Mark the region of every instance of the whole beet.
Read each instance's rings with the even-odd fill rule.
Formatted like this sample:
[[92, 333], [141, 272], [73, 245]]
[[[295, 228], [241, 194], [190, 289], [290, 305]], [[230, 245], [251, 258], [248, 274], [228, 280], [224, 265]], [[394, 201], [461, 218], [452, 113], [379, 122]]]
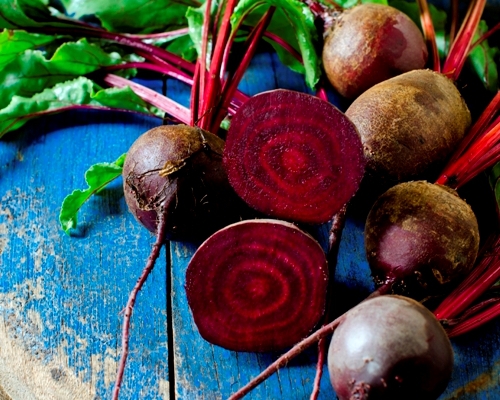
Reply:
[[218, 229], [228, 224], [239, 220], [243, 212], [243, 204], [229, 185], [225, 171], [222, 165], [223, 140], [212, 134], [198, 128], [185, 125], [167, 125], [154, 128], [146, 132], [137, 139], [128, 151], [122, 175], [126, 203], [138, 221], [151, 231], [155, 232], [159, 212], [162, 205], [167, 205], [167, 238], [171, 240], [194, 241], [203, 240]]
[[392, 7], [378, 4], [361, 4], [343, 12], [327, 33], [322, 54], [324, 69], [329, 80], [337, 91], [346, 98], [355, 98], [375, 84], [407, 71], [424, 68], [428, 57], [426, 45], [420, 30], [410, 18], [400, 11]]
[[473, 267], [479, 247], [479, 232], [476, 218], [470, 206], [458, 196], [454, 190], [444, 186], [432, 184], [425, 181], [413, 181], [399, 184], [389, 189], [377, 199], [367, 217], [365, 228], [365, 243], [367, 259], [377, 286], [389, 284], [395, 293], [421, 297], [442, 291], [445, 287], [466, 275]]
[[450, 378], [453, 365], [453, 351], [449, 340], [443, 328], [431, 312], [419, 303], [406, 297], [385, 295], [362, 302], [347, 313], [344, 320], [335, 331], [331, 341], [328, 356], [328, 367], [332, 384], [339, 400], [401, 400], [430, 400], [438, 398], [446, 387]]
[[367, 162], [367, 174], [391, 184], [412, 179], [428, 179], [428, 175], [443, 163], [464, 136], [471, 122], [471, 116], [466, 104], [452, 81], [443, 75], [429, 70], [415, 70], [400, 75], [375, 85], [360, 96], [346, 109], [346, 114], [354, 124], [359, 132]]

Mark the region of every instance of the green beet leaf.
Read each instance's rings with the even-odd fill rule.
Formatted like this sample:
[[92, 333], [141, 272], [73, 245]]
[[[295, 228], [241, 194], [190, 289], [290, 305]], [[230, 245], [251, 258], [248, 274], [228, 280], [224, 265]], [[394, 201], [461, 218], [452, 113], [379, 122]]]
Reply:
[[0, 111], [0, 137], [9, 132], [19, 128], [29, 120], [43, 115], [55, 113], [71, 109], [85, 108], [102, 109], [113, 109], [141, 113], [152, 116], [163, 117], [163, 112], [149, 105], [138, 96], [128, 87], [103, 89], [90, 80], [84, 77], [80, 77], [71, 81], [60, 83], [51, 88], [47, 88], [42, 92], [28, 98], [18, 96], [14, 96], [10, 104]]
[[186, 26], [185, 14], [189, 6], [196, 7], [200, 6], [200, 2], [192, 0], [86, 0], [60, 0], [66, 10], [67, 14], [77, 19], [84, 19], [90, 16], [94, 16], [98, 18], [105, 29], [116, 32], [140, 33], [156, 32], [168, 30], [167, 27], [178, 26]]
[[0, 108], [6, 107], [14, 95], [25, 97], [30, 97], [48, 87], [52, 87], [57, 83], [66, 81], [78, 76], [93, 72], [103, 67], [120, 63], [121, 59], [118, 53], [107, 54], [99, 46], [89, 43], [86, 39], [82, 39], [77, 42], [70, 42], [62, 44], [50, 59], [46, 59], [43, 53], [37, 50], [27, 50], [3, 67], [0, 71]]
[[59, 219], [62, 228], [66, 234], [69, 234], [71, 229], [75, 228], [78, 222], [77, 217], [78, 212], [86, 201], [93, 195], [98, 193], [110, 183], [121, 175], [126, 154], [123, 154], [115, 161], [111, 163], [99, 163], [91, 166], [85, 173], [85, 178], [88, 188], [84, 190], [75, 189], [70, 195], [65, 197], [62, 204]]
[[51, 43], [57, 40], [58, 36], [45, 35], [41, 34], [31, 33], [21, 30], [12, 30], [4, 29], [0, 34], [0, 69], [4, 68], [4, 66], [13, 61], [27, 50], [35, 50]]
[[298, 0], [264, 0], [256, 2], [255, 0], [241, 0], [235, 10], [231, 19], [232, 27], [238, 26], [238, 25], [244, 17], [244, 24], [255, 25], [269, 8], [269, 6], [275, 6], [276, 10], [269, 26], [268, 30], [282, 38], [301, 54], [303, 60], [302, 64], [298, 61], [278, 44], [273, 41], [269, 40], [282, 62], [293, 70], [297, 72], [305, 74], [305, 79], [307, 84], [310, 88], [314, 88], [319, 80], [321, 74], [319, 59], [315, 47], [317, 32], [314, 22], [314, 17], [307, 5]]

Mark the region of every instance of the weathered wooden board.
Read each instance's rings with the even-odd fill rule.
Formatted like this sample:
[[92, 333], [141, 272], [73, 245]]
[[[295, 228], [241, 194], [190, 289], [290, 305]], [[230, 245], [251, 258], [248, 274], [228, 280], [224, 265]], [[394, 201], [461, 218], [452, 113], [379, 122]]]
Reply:
[[[110, 397], [120, 348], [121, 322], [120, 313], [150, 251], [154, 238], [135, 222], [126, 209], [119, 181], [86, 204], [80, 215], [79, 227], [73, 236], [66, 236], [58, 226], [58, 212], [63, 199], [72, 189], [85, 187], [84, 172], [93, 163], [113, 160], [126, 151], [137, 136], [161, 121], [120, 113], [72, 112], [34, 121], [0, 141], [0, 385], [0, 398], [23, 399], [104, 399]], [[196, 245], [183, 243], [173, 243], [163, 255], [139, 296], [132, 320], [131, 350], [122, 393], [122, 399], [224, 399], [271, 362], [278, 354], [254, 354], [230, 352], [204, 342], [198, 335], [188, 308], [184, 291], [184, 271]], [[456, 365], [452, 381], [442, 399], [500, 399], [500, 322], [495, 322], [454, 342]], [[336, 299], [339, 312], [365, 296], [372, 288], [363, 248], [363, 221], [351, 217], [344, 232], [336, 275]], [[311, 349], [258, 388], [249, 398], [260, 399], [308, 399], [315, 371], [315, 349]], [[260, 53], [242, 84], [242, 89], [250, 94], [278, 87], [306, 90], [302, 78], [282, 67], [274, 56]], [[189, 98], [188, 87], [173, 81], [163, 82], [159, 79], [142, 82], [186, 104]], [[326, 371], [321, 384], [321, 399], [335, 398]]]

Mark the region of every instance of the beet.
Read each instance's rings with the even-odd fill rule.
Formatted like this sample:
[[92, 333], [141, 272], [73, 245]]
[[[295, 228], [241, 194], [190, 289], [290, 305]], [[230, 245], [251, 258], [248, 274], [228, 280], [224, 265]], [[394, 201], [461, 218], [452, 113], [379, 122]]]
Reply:
[[276, 220], [261, 219], [244, 221], [223, 228], [208, 238], [193, 255], [186, 272], [186, 292], [189, 305], [200, 334], [207, 341], [230, 350], [254, 352], [276, 351], [291, 346], [308, 334], [318, 322], [324, 312], [328, 275], [327, 263], [323, 250], [313, 238], [290, 223]]
[[417, 296], [442, 291], [447, 286], [464, 277], [472, 268], [478, 252], [479, 242], [479, 232], [476, 218], [470, 206], [458, 196], [454, 190], [444, 186], [432, 184], [424, 181], [415, 181], [396, 185], [379, 197], [368, 214], [365, 227], [365, 242], [367, 257], [375, 282], [379, 286], [389, 284], [395, 293]]
[[275, 218], [312, 224], [323, 223], [329, 220], [356, 192], [364, 172], [364, 159], [360, 141], [355, 127], [344, 114], [328, 102], [304, 93], [280, 89], [258, 94], [245, 103], [233, 118], [227, 135], [224, 160], [230, 182], [236, 192], [245, 202], [258, 211]]
[[323, 48], [322, 58], [325, 72], [333, 87], [343, 96], [349, 98], [355, 98], [372, 86], [378, 83], [397, 75], [411, 70], [424, 68], [427, 62], [428, 54], [425, 41], [419, 29], [411, 19], [402, 12], [392, 7], [384, 5], [367, 3], [358, 5], [345, 11], [341, 14], [327, 33]]
[[129, 149], [123, 169], [123, 183], [126, 203], [139, 222], [152, 232], [156, 231], [158, 208], [162, 202], [170, 203], [167, 219], [167, 239], [192, 241], [204, 239], [221, 227], [239, 220], [243, 212], [243, 205], [230, 186], [222, 162], [224, 141], [212, 134], [197, 128], [184, 125], [166, 125], [151, 129], [138, 138]]
[[398, 400], [402, 399], [415, 400], [427, 400], [436, 399], [444, 391], [451, 376], [453, 364], [453, 351], [449, 340], [443, 328], [430, 311], [416, 301], [400, 296], [381, 296], [364, 301], [349, 311], [334, 333], [328, 353], [328, 367], [332, 384], [339, 400], [355, 399], [360, 400]]
[[443, 163], [464, 136], [471, 122], [470, 113], [462, 97], [452, 81], [441, 74], [428, 70], [415, 70], [395, 77], [373, 86], [356, 99], [347, 110], [346, 114], [356, 126], [360, 135], [367, 161], [367, 174], [392, 183], [414, 179], [428, 179], [428, 175]]

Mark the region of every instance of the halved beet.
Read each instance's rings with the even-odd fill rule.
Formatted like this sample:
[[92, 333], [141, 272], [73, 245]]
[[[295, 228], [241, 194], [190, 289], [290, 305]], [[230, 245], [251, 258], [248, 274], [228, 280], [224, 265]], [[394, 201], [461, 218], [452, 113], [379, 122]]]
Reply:
[[343, 113], [330, 103], [308, 94], [280, 89], [258, 94], [245, 103], [233, 118], [227, 136], [223, 159], [230, 183], [238, 195], [253, 208], [267, 215], [281, 219], [314, 224], [326, 222], [355, 194], [363, 175], [365, 163], [361, 142], [355, 127]]
[[255, 352], [276, 351], [292, 345], [307, 336], [323, 316], [328, 279], [327, 263], [323, 250], [313, 238], [290, 223], [276, 220], [261, 219], [240, 222], [221, 229], [206, 240], [193, 255], [186, 272], [186, 287], [187, 299], [200, 334], [207, 341], [230, 350]]

